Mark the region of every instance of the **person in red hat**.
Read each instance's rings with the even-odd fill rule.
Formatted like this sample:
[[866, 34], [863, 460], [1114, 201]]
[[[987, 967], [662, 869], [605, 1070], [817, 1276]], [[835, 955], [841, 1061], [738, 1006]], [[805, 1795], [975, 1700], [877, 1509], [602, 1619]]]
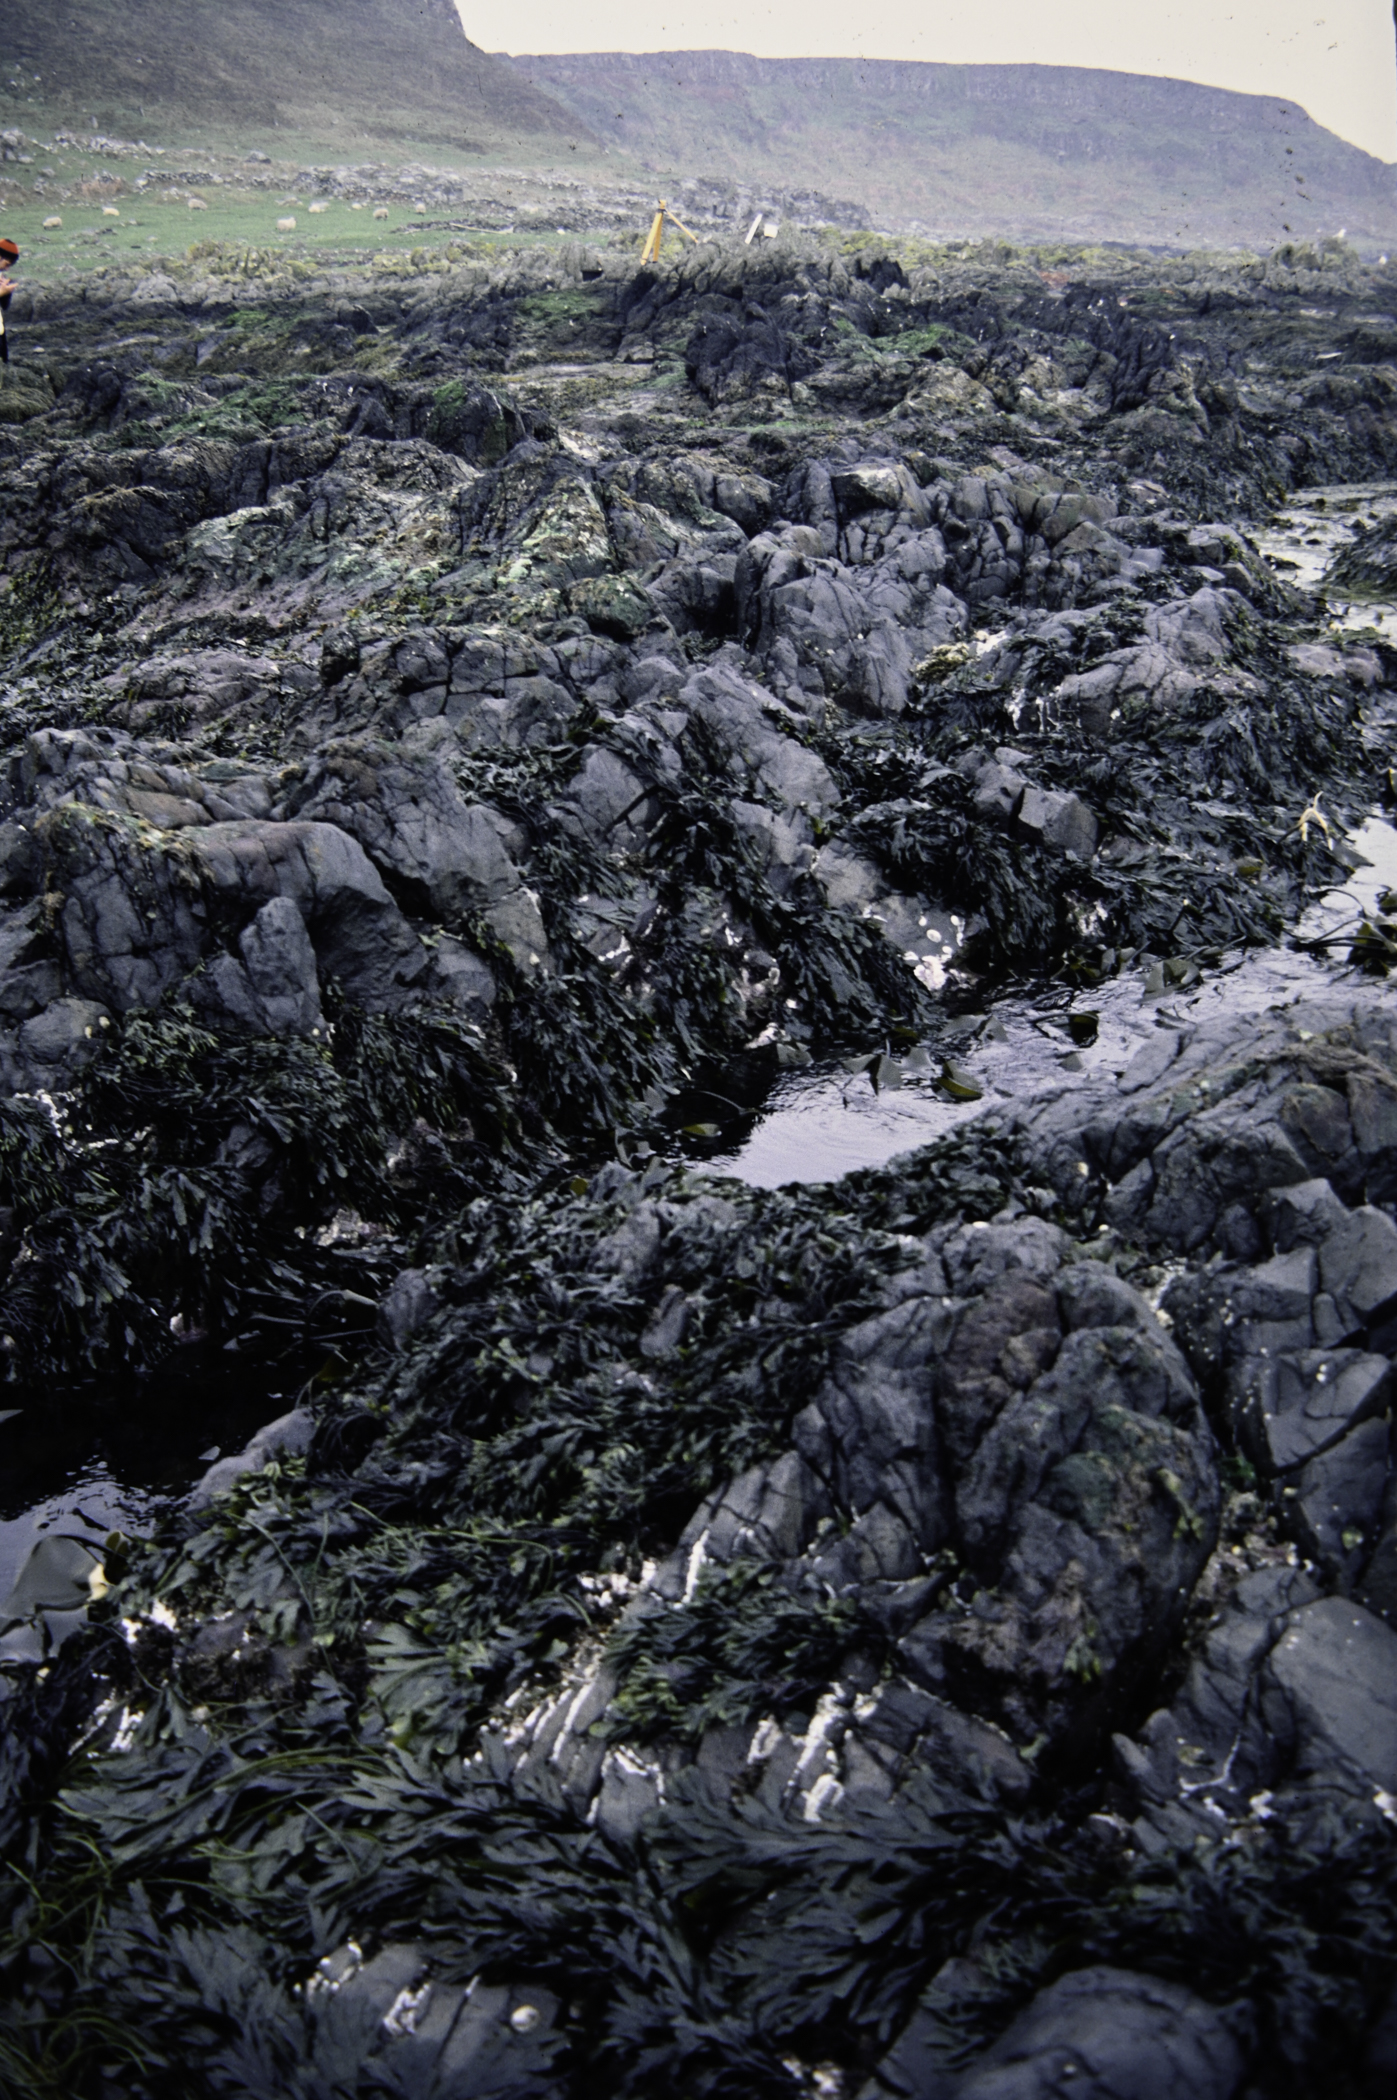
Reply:
[[14, 288], [7, 271], [18, 259], [20, 251], [16, 243], [8, 238], [0, 238], [0, 363], [9, 364], [9, 344], [6, 318]]

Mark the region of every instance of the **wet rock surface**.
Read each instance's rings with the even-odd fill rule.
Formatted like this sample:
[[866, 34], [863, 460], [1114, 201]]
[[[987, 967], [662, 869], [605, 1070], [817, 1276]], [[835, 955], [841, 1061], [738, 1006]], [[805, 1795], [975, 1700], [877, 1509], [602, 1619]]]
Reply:
[[[1389, 2047], [1397, 1573], [1391, 1403], [1397, 1332], [1397, 934], [1380, 899], [1293, 996], [1265, 1008], [1187, 1003], [1243, 947], [1287, 942], [1311, 899], [1354, 871], [1353, 833], [1392, 790], [1391, 645], [1259, 549], [1272, 508], [1306, 480], [1383, 481], [1397, 461], [1382, 271], [1335, 245], [1257, 260], [998, 257], [791, 239], [644, 270], [602, 246], [292, 287], [222, 250], [63, 308], [72, 369], [16, 393], [0, 444], [6, 630], [0, 830], [0, 1141], [7, 1389], [19, 1414], [98, 1390], [136, 1411], [174, 1350], [201, 1351], [282, 1395], [263, 1429], [139, 1539], [72, 1526], [5, 1603], [0, 1838], [12, 1867], [5, 2045], [27, 2069], [70, 2035], [74, 2094], [204, 2091], [970, 2095], [1367, 2093]], [[833, 1184], [756, 1190], [703, 1164], [780, 1074], [833, 1058], [883, 1090], [936, 1066], [964, 1124], [941, 1142]], [[1072, 1026], [1056, 1079], [988, 1103], [962, 1048], [1012, 1005]], [[1117, 1069], [1083, 1064], [1107, 991], [1129, 981], [1155, 1019]]]

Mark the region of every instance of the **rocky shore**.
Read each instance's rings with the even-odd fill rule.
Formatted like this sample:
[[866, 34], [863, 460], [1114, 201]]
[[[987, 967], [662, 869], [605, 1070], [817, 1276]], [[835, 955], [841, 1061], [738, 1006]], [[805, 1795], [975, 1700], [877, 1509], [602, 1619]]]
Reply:
[[[785, 231], [746, 249], [716, 236], [648, 271], [606, 237], [333, 267], [207, 242], [142, 274], [17, 294], [1, 409], [0, 1244], [8, 1421], [147, 1407], [161, 1379], [238, 1381], [270, 1420], [139, 1535], [55, 1526], [33, 1550], [0, 1617], [0, 1851], [6, 1883], [0, 2082], [22, 2095], [794, 2096], [1015, 2100], [1065, 2091], [1155, 2100], [1386, 2094], [1396, 2057], [1397, 1531], [1390, 1410], [1397, 1337], [1397, 894], [1315, 938], [1308, 910], [1366, 866], [1354, 834], [1397, 798], [1397, 649], [1386, 639], [1397, 454], [1397, 272], [1333, 243], [1254, 257], [1060, 254]], [[834, 1181], [755, 1188], [722, 1161], [783, 1078], [837, 1069], [859, 1088], [934, 1094], [959, 1120], [939, 1141]], [[1265, 538], [1293, 491], [1315, 487], [1353, 527], [1321, 588]], [[1015, 1015], [1052, 1046], [1049, 1078], [993, 1055]], [[1228, 991], [1262, 950], [1295, 963], [1273, 998]]]

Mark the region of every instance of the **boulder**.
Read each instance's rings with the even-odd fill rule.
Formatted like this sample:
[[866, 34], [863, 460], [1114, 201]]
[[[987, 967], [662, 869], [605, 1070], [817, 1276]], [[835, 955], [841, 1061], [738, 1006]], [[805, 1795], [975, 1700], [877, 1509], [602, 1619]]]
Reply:
[[1387, 1213], [1372, 1205], [1365, 1205], [1335, 1224], [1319, 1244], [1320, 1283], [1332, 1302], [1334, 1317], [1342, 1334], [1361, 1332], [1367, 1322], [1397, 1297], [1397, 1225]]
[[1190, 1660], [1184, 1684], [1170, 1707], [1152, 1714], [1135, 1740], [1119, 1733], [1112, 1739], [1117, 1772], [1140, 1814], [1132, 1827], [1134, 1840], [1148, 1853], [1216, 1831], [1219, 1815], [1245, 1816], [1255, 1795], [1276, 1785], [1285, 1773], [1285, 1753], [1260, 1696], [1259, 1675], [1277, 1641], [1319, 1591], [1312, 1575], [1297, 1567], [1273, 1562], [1242, 1576], [1205, 1628]]
[[1067, 2089], [1083, 2100], [1232, 2100], [1242, 2087], [1253, 2040], [1249, 2014], [1212, 2006], [1179, 1984], [1101, 1965], [1069, 1973], [1040, 1994], [954, 2089], [955, 2100], [1054, 2100]]
[[1390, 1477], [1390, 1428], [1387, 1420], [1367, 1419], [1304, 1463], [1281, 1490], [1282, 1521], [1291, 1538], [1347, 1593], [1361, 1573], [1378, 1538]]
[[380, 1339], [396, 1350], [403, 1350], [443, 1303], [439, 1293], [440, 1273], [418, 1268], [408, 1268], [399, 1272], [378, 1307], [377, 1330]]
[[318, 1032], [323, 1023], [315, 952], [299, 909], [289, 897], [276, 896], [263, 905], [238, 937], [236, 957], [226, 952], [216, 955], [190, 987], [196, 1007], [212, 1025], [246, 1029], [255, 1035], [302, 1035]]
[[1362, 1606], [1342, 1597], [1325, 1597], [1301, 1607], [1268, 1656], [1262, 1680], [1268, 1719], [1278, 1742], [1284, 1746], [1298, 1776], [1397, 1795], [1397, 1632]]
[[38, 819], [33, 829], [48, 860], [53, 881], [64, 900], [56, 928], [66, 975], [76, 992], [121, 1012], [152, 1006], [199, 961], [204, 944], [206, 921], [200, 882], [183, 853], [144, 845], [130, 829], [104, 814], [81, 805], [60, 805]]
[[684, 354], [685, 369], [691, 384], [713, 404], [757, 394], [786, 395], [793, 384], [813, 369], [815, 360], [758, 307], [748, 306], [740, 312], [716, 314], [703, 320], [690, 338]]
[[393, 1009], [409, 1000], [427, 968], [427, 954], [357, 841], [337, 826], [324, 822], [302, 821], [210, 825], [191, 835], [190, 864], [224, 912], [255, 911], [276, 896], [293, 904], [308, 929], [320, 973], [339, 979], [349, 996], [370, 1010]]
[[1298, 1467], [1334, 1445], [1363, 1420], [1386, 1412], [1394, 1383], [1390, 1360], [1354, 1348], [1303, 1350], [1247, 1359], [1235, 1375], [1233, 1417], [1248, 1456], [1268, 1478]]
[[94, 1000], [60, 996], [21, 1024], [14, 1036], [0, 1035], [0, 1073], [9, 1091], [65, 1091], [95, 1057], [100, 1043], [100, 1032], [111, 1019], [106, 1007]]
[[724, 665], [697, 671], [686, 682], [679, 697], [684, 709], [705, 724], [729, 755], [736, 783], [749, 792], [754, 790], [784, 810], [801, 809], [812, 815], [824, 815], [838, 802], [838, 790], [825, 762], [784, 730], [800, 726], [786, 706]]
[[1043, 789], [1028, 785], [1017, 809], [1017, 821], [1025, 831], [1084, 860], [1089, 860], [1095, 850], [1099, 829], [1096, 817], [1076, 794]]
[[242, 1452], [215, 1460], [190, 1493], [187, 1506], [194, 1514], [206, 1508], [219, 1496], [227, 1493], [246, 1475], [260, 1471], [283, 1456], [300, 1456], [309, 1449], [315, 1429], [315, 1418], [309, 1409], [298, 1407], [260, 1428]]
[[287, 800], [287, 814], [332, 823], [358, 840], [378, 868], [397, 885], [400, 895], [450, 925], [468, 925], [473, 916], [484, 920], [526, 974], [548, 965], [548, 943], [537, 901], [504, 847], [498, 816], [485, 805], [466, 803], [444, 766], [429, 758], [414, 758], [399, 750], [359, 741], [330, 744], [313, 760]]

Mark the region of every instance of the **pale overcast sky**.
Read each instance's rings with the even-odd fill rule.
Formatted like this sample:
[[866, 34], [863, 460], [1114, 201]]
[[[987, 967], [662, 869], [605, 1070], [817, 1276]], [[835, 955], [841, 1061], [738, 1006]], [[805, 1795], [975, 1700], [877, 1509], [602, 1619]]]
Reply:
[[1298, 102], [1318, 122], [1384, 160], [1397, 161], [1397, 77], [1392, 0], [1123, 0], [864, 0], [855, 8], [842, 0], [651, 0], [456, 0], [469, 38], [485, 50], [532, 54], [585, 51], [725, 49], [771, 56], [843, 56], [948, 62], [1062, 64], [1170, 76]]

